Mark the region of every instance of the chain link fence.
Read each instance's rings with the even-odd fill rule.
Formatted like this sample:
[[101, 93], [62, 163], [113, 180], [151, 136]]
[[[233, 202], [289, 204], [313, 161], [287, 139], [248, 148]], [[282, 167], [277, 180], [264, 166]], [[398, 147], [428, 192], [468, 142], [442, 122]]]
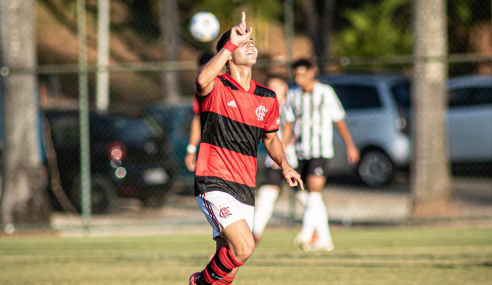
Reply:
[[[194, 39], [187, 28], [191, 16], [198, 11], [211, 11], [219, 17], [222, 33], [239, 20], [240, 10], [248, 12], [248, 24], [254, 27], [254, 38], [260, 54], [253, 78], [263, 83], [272, 74], [291, 82], [289, 63], [300, 57], [315, 58], [315, 44], [311, 39], [302, 1], [209, 1], [176, 1], [176, 7], [169, 6], [168, 1], [146, 0], [109, 0], [108, 66], [98, 66], [98, 1], [86, 0], [88, 77], [90, 114], [91, 226], [141, 226], [195, 224], [206, 223], [194, 200], [193, 176], [184, 163], [193, 114], [191, 110], [194, 81], [197, 74], [199, 56], [204, 52], [213, 52], [215, 41], [203, 43]], [[327, 44], [328, 55], [322, 63], [326, 72], [319, 79], [334, 87], [347, 113], [346, 122], [362, 154], [359, 166], [350, 166], [346, 161], [345, 146], [337, 133], [334, 140], [335, 156], [324, 193], [330, 220], [344, 224], [389, 222], [402, 223], [410, 219], [412, 208], [410, 170], [412, 155], [410, 90], [413, 64], [416, 59], [412, 56], [411, 1], [407, 0], [334, 1], [331, 35]], [[457, 218], [492, 218], [492, 32], [491, 0], [449, 0], [447, 7], [448, 36], [449, 102], [447, 126], [453, 194], [458, 208]], [[35, 71], [38, 79], [40, 111], [43, 118], [43, 145], [50, 182], [47, 190], [52, 211], [51, 226], [57, 230], [83, 225], [81, 209], [80, 143], [76, 1], [56, 0], [36, 0], [36, 32], [38, 67]], [[285, 186], [275, 206], [271, 224], [291, 224], [302, 219], [302, 206], [295, 201], [293, 192]], [[109, 89], [106, 110], [97, 107], [98, 72], [107, 72]], [[174, 37], [164, 34], [164, 28], [169, 34], [169, 24], [164, 9], [172, 9], [176, 20]], [[286, 22], [284, 12], [290, 2], [293, 6], [293, 22]], [[260, 147], [258, 167], [261, 176], [266, 152]], [[178, 47], [174, 54], [165, 48], [171, 44]], [[295, 30], [292, 39], [285, 36], [289, 29]], [[320, 12], [317, 25], [322, 25], [324, 12]], [[169, 74], [175, 87], [170, 89]]]

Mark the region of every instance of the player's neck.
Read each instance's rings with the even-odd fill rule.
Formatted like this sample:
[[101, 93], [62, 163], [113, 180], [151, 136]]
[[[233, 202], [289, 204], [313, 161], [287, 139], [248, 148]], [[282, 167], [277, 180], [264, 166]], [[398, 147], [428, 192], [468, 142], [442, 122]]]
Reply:
[[314, 89], [314, 87], [317, 82], [318, 81], [314, 80], [310, 82], [309, 83], [302, 87], [303, 92], [309, 93], [313, 91]]
[[251, 88], [251, 83], [252, 69], [249, 67], [238, 66], [234, 66], [230, 68], [229, 72], [232, 78], [237, 82], [247, 91]]

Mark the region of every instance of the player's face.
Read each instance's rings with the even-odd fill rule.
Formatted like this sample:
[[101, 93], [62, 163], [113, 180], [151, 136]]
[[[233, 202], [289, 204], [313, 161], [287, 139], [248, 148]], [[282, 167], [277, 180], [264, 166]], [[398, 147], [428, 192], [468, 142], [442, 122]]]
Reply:
[[315, 78], [315, 68], [311, 68], [309, 69], [303, 66], [301, 66], [294, 69], [294, 73], [295, 79], [296, 84], [302, 88], [305, 88], [310, 86], [314, 80]]
[[236, 65], [245, 65], [252, 66], [256, 63], [258, 52], [257, 48], [255, 47], [253, 38], [250, 38], [250, 39], [246, 41], [239, 45], [237, 49], [234, 52], [232, 56], [233, 60], [234, 61]]

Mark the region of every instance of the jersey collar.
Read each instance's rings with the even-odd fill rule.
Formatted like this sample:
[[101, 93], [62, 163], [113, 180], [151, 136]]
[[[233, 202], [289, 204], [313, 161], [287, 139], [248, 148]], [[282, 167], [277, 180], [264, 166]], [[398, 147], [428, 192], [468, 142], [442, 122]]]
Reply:
[[221, 76], [223, 77], [223, 78], [228, 80], [233, 84], [241, 91], [245, 93], [248, 93], [253, 94], [256, 88], [256, 84], [254, 80], [251, 79], [250, 86], [249, 90], [247, 91], [243, 88], [241, 84], [240, 84], [227, 72]]

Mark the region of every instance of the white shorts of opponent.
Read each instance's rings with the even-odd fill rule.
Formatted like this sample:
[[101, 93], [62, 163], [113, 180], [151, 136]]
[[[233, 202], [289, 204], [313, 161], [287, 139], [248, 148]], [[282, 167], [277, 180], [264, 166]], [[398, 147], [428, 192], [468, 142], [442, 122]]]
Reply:
[[252, 230], [254, 215], [254, 207], [240, 202], [231, 195], [221, 191], [212, 191], [196, 196], [196, 201], [213, 229], [213, 239], [221, 235], [223, 229], [235, 222], [244, 219], [247, 223], [251, 231]]

